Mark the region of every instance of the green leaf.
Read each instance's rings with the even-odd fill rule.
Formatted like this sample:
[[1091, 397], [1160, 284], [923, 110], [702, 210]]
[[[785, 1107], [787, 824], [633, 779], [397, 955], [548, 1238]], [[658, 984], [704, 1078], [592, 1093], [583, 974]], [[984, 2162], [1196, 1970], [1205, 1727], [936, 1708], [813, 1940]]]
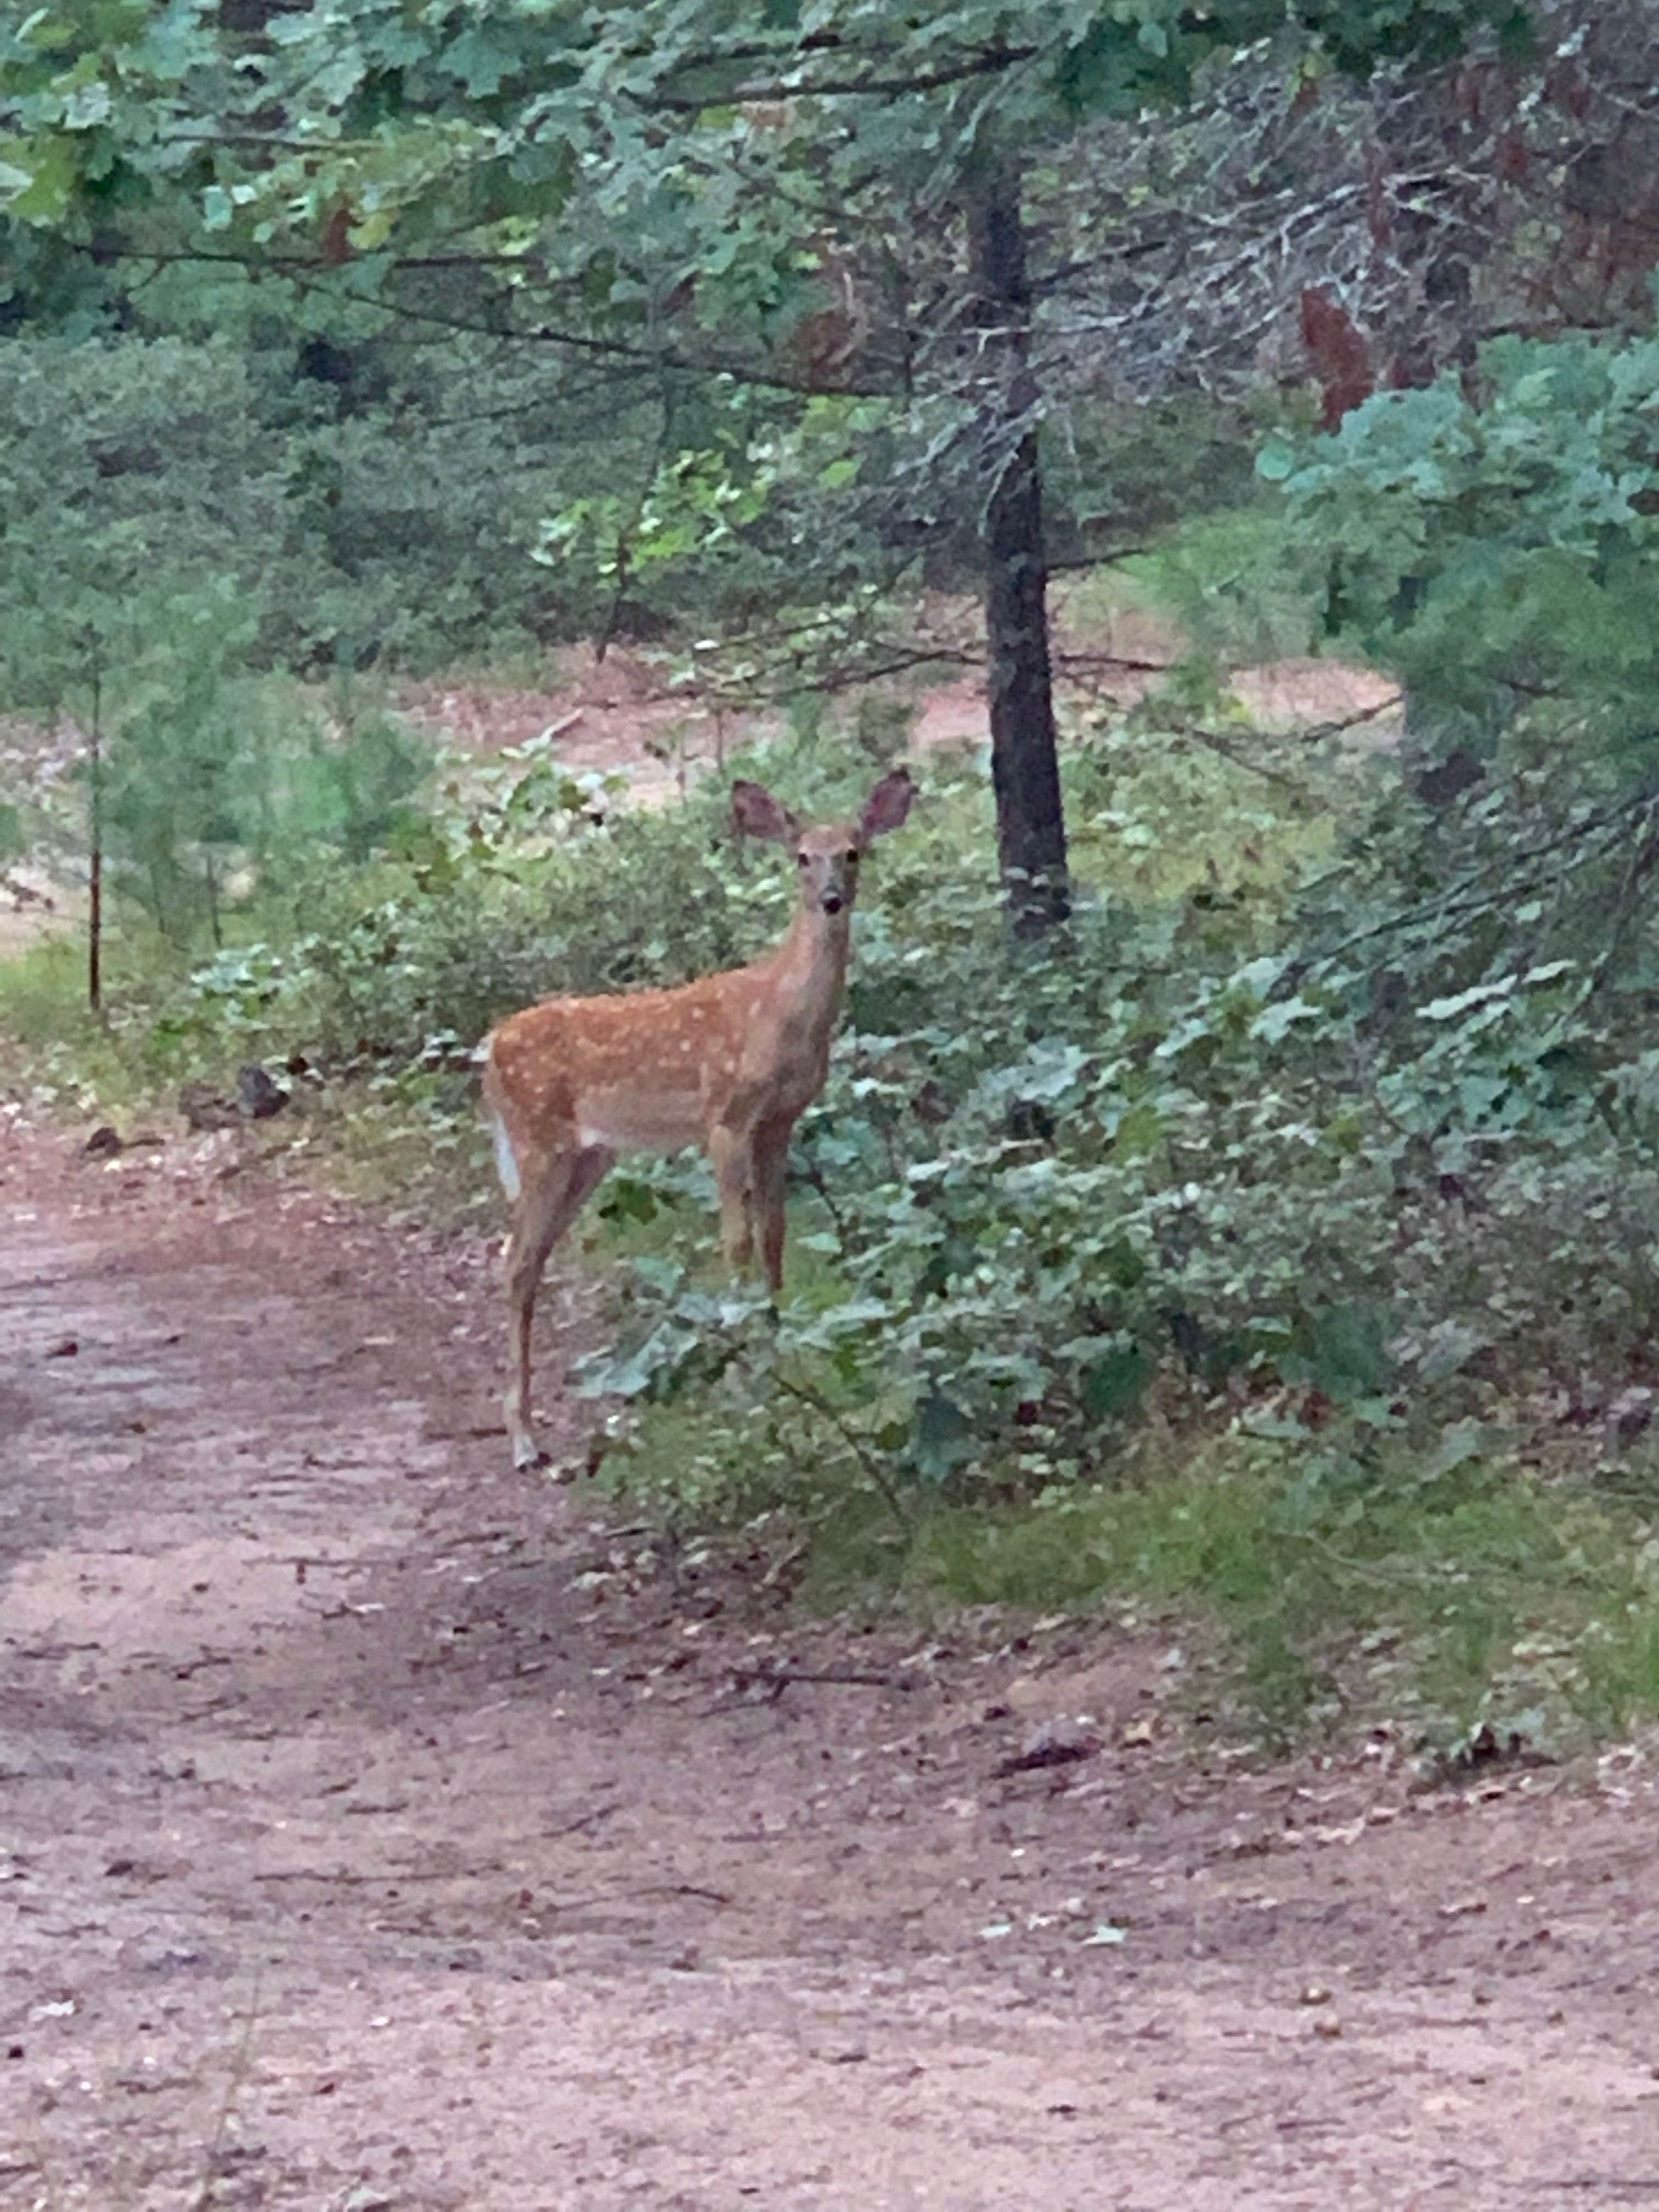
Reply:
[[1296, 469], [1297, 457], [1297, 450], [1289, 441], [1281, 437], [1273, 437], [1267, 441], [1258, 452], [1255, 463], [1256, 473], [1265, 481], [1276, 483], [1285, 483]]
[[[643, 1224], [655, 1219], [662, 1204], [655, 1189], [642, 1179], [615, 1174], [607, 1180], [599, 1210], [604, 1218]], [[660, 1281], [653, 1287], [665, 1287]]]
[[1097, 1420], [1126, 1418], [1135, 1410], [1156, 1373], [1155, 1363], [1138, 1344], [1117, 1346], [1083, 1367], [1079, 1375], [1079, 1396], [1085, 1411]]
[[912, 1419], [909, 1455], [921, 1474], [939, 1484], [975, 1456], [975, 1425], [957, 1404], [940, 1393], [932, 1391], [918, 1401]]
[[29, 149], [27, 156], [27, 184], [10, 196], [8, 203], [9, 212], [23, 222], [51, 224], [59, 221], [67, 214], [79, 176], [79, 155], [73, 141], [58, 137], [42, 141]]
[[1279, 1043], [1297, 1024], [1320, 1021], [1325, 1018], [1325, 1009], [1298, 996], [1272, 1003], [1266, 1006], [1252, 1023], [1249, 1034], [1254, 1040], [1270, 1044]]
[[1362, 1299], [1317, 1309], [1311, 1317], [1311, 1342], [1307, 1367], [1310, 1382], [1339, 1403], [1380, 1396], [1394, 1386], [1397, 1368], [1389, 1346], [1392, 1320], [1388, 1308], [1376, 1301]]

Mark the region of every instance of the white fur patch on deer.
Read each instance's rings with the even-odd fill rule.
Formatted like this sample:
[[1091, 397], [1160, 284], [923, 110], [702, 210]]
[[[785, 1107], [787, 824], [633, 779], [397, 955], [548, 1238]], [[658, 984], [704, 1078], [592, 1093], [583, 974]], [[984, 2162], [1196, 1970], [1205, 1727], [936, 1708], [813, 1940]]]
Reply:
[[742, 833], [780, 843], [793, 854], [800, 899], [789, 933], [765, 959], [673, 989], [544, 1001], [507, 1018], [491, 1033], [481, 1053], [484, 1104], [494, 1132], [497, 1170], [514, 1212], [507, 1257], [511, 1378], [505, 1408], [515, 1466], [538, 1462], [531, 1417], [531, 1333], [537, 1292], [548, 1256], [622, 1151], [704, 1148], [716, 1172], [725, 1252], [734, 1268], [747, 1267], [757, 1250], [773, 1295], [782, 1286], [785, 1159], [793, 1127], [828, 1079], [830, 1043], [843, 995], [860, 860], [872, 839], [902, 824], [916, 794], [909, 772], [899, 769], [878, 781], [855, 821], [805, 827], [760, 784], [739, 781], [732, 789], [733, 821]]

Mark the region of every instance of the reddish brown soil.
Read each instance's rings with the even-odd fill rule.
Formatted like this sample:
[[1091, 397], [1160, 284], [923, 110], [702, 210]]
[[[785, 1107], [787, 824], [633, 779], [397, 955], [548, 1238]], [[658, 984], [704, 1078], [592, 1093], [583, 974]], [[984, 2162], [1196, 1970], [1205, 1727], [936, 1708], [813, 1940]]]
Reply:
[[[494, 1301], [481, 1247], [398, 1234], [236, 1161], [231, 1137], [96, 1164], [0, 1124], [0, 2204], [59, 2212], [240, 2205], [335, 2212], [386, 2208], [806, 2207], [1234, 2212], [1239, 2208], [1616, 2206], [1659, 2198], [1659, 1912], [1652, 1784], [1635, 1753], [1590, 1772], [1515, 1774], [1462, 1793], [1415, 1794], [1385, 1751], [1261, 1771], [1183, 1741], [1165, 1713], [1160, 1647], [1063, 1622], [1005, 1644], [805, 1626], [732, 1570], [672, 1576], [642, 1536], [607, 1534], [593, 1497], [510, 1474], [497, 1425]], [[1054, 1722], [1098, 1748], [1068, 1765], [999, 1771]], [[876, 1681], [754, 1681], [781, 1664]]]
[[[551, 665], [544, 687], [528, 689], [443, 683], [410, 687], [402, 702], [413, 718], [447, 741], [483, 754], [549, 735], [558, 759], [572, 770], [624, 775], [635, 803], [662, 804], [698, 776], [718, 770], [731, 749], [775, 733], [776, 717], [716, 715], [689, 695], [671, 693], [653, 664], [623, 647], [613, 647], [599, 663], [585, 649], [569, 648]], [[1299, 659], [1233, 670], [1231, 685], [1256, 726], [1269, 731], [1351, 725], [1357, 742], [1393, 744], [1398, 738], [1398, 687], [1368, 670], [1334, 661]], [[1074, 637], [1062, 634], [1061, 693], [1065, 701], [1124, 708], [1139, 700], [1178, 654], [1178, 641], [1168, 627], [1147, 617], [1127, 613]], [[989, 742], [983, 678], [969, 675], [915, 693], [909, 743], [918, 751]]]

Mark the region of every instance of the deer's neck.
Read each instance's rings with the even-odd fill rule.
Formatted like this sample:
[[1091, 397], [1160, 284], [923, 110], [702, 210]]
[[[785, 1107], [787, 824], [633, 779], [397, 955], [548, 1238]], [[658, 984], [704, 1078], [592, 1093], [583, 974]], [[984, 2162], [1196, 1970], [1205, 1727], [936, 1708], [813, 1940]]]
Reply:
[[817, 909], [799, 909], [790, 929], [769, 962], [771, 978], [778, 996], [803, 1026], [827, 1036], [840, 1012], [850, 950], [850, 915], [846, 909], [832, 917]]

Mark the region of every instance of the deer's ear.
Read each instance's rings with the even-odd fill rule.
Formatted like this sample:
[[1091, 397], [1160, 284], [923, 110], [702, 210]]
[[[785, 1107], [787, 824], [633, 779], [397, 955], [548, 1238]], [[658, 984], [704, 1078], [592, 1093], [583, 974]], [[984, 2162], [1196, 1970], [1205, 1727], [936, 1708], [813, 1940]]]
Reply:
[[738, 780], [732, 792], [733, 820], [739, 831], [761, 839], [787, 843], [794, 842], [800, 828], [797, 818], [763, 787], [749, 780]]
[[875, 836], [899, 828], [906, 819], [917, 793], [917, 787], [908, 769], [902, 768], [893, 770], [878, 782], [866, 799], [857, 826], [860, 842], [864, 845]]

